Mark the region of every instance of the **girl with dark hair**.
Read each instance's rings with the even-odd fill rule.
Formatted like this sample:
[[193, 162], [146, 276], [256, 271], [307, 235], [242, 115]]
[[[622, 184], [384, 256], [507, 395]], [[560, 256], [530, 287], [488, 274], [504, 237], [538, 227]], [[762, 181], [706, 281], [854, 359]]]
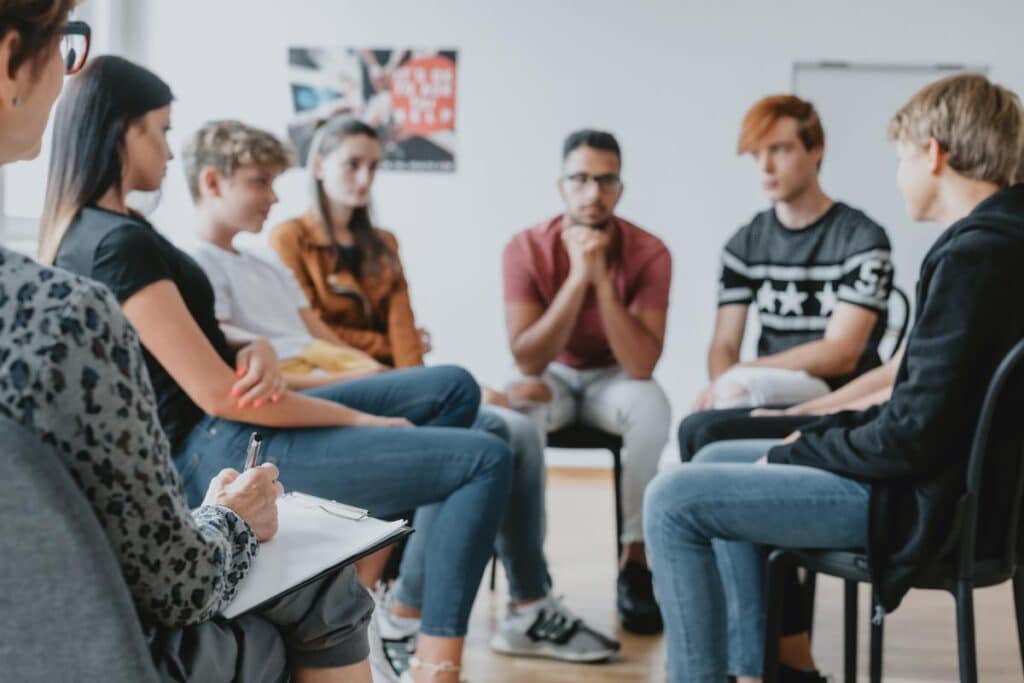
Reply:
[[[156, 75], [117, 57], [100, 57], [69, 88], [58, 109], [44, 227], [44, 256], [50, 248], [58, 265], [108, 285], [141, 338], [159, 406], [159, 416], [190, 501], [197, 505], [207, 484], [226, 468], [240, 468], [247, 437], [255, 427], [264, 437], [265, 452], [285, 487], [355, 504], [385, 518], [425, 505], [439, 510], [437, 532], [432, 534], [427, 562], [431, 578], [424, 603], [424, 634], [417, 646], [418, 681], [447, 681], [457, 670], [451, 651], [461, 652], [461, 639], [508, 494], [511, 464], [507, 447], [498, 439], [463, 428], [475, 420], [480, 390], [466, 371], [450, 367], [411, 370], [403, 375], [381, 375], [300, 393], [286, 391], [272, 347], [264, 339], [236, 350], [227, 344], [214, 313], [212, 287], [200, 267], [125, 205], [128, 192], [158, 190], [171, 154], [165, 135], [170, 125], [170, 90]], [[351, 591], [351, 599], [370, 610], [366, 592]], [[364, 645], [365, 618], [357, 626]]]
[[[0, 327], [0, 428], [8, 435], [20, 427], [54, 448], [37, 456], [61, 458], [101, 523], [143, 625], [157, 669], [164, 679], [206, 681], [370, 682], [365, 631], [372, 605], [350, 571], [336, 572], [256, 613], [233, 620], [213, 619], [231, 600], [257, 554], [258, 543], [276, 534], [277, 467], [269, 464], [241, 473], [227, 469], [212, 481], [199, 507], [189, 510], [171, 459], [170, 446], [157, 420], [157, 405], [138, 338], [106, 287], [60, 270], [44, 267], [0, 247], [0, 293]], [[73, 2], [14, 2], [0, 1], [0, 163], [37, 156], [51, 106], [61, 90], [63, 77], [81, 67], [88, 49], [89, 26], [66, 20]], [[104, 653], [87, 654], [80, 642], [43, 644], [58, 662], [103, 657]], [[112, 660], [105, 671], [148, 680], [153, 674]], [[76, 563], [74, 555], [61, 559], [62, 568]]]
[[[375, 129], [347, 116], [328, 119], [315, 133], [307, 161], [313, 205], [308, 214], [275, 227], [269, 242], [295, 274], [313, 308], [340, 338], [381, 362], [398, 368], [421, 367], [429, 347], [428, 336], [417, 328], [394, 235], [373, 226], [369, 214], [370, 193], [382, 151]], [[511, 497], [495, 546], [509, 579], [510, 604], [491, 642], [492, 649], [506, 655], [541, 657], [574, 662], [606, 661], [618, 651], [620, 644], [590, 628], [553, 595], [544, 550], [544, 443], [540, 433], [528, 416], [498, 406], [484, 406], [474, 427], [509, 441], [515, 463]], [[400, 578], [375, 616], [371, 636], [371, 656], [375, 666], [397, 678], [406, 671], [407, 660], [398, 655], [416, 641], [427, 572], [430, 533], [411, 538], [402, 561]], [[416, 528], [429, 531], [441, 521], [432, 507], [417, 511]]]
[[375, 129], [356, 119], [341, 115], [327, 120], [314, 135], [307, 160], [312, 208], [304, 215], [273, 228], [269, 243], [296, 276], [314, 310], [343, 341], [394, 367], [403, 368], [422, 365], [422, 355], [429, 349], [429, 337], [415, 327], [406, 282], [398, 256], [397, 242], [392, 233], [373, 227], [370, 217], [370, 193], [381, 155], [381, 146]]

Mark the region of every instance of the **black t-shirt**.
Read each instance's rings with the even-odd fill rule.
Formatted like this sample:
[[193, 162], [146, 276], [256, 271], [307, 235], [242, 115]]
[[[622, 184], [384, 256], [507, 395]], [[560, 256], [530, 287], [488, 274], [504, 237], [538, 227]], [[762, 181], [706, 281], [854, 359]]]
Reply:
[[790, 230], [780, 223], [773, 209], [758, 214], [729, 240], [724, 250], [718, 301], [719, 305], [756, 303], [761, 329], [758, 347], [758, 356], [773, 355], [798, 345], [822, 339], [833, 310], [841, 302], [860, 306], [878, 314], [878, 318], [855, 372], [849, 376], [825, 378], [833, 388], [880, 364], [877, 348], [887, 325], [887, 304], [893, 276], [889, 241], [884, 229], [860, 211], [837, 201], [820, 219], [803, 229]]
[[[162, 280], [170, 280], [178, 289], [189, 312], [217, 353], [227, 363], [233, 367], [235, 354], [220, 329], [214, 313], [214, 293], [210, 283], [200, 266], [190, 257], [172, 244], [143, 219], [88, 206], [70, 226], [58, 250], [55, 265], [100, 282], [107, 286], [121, 303], [149, 285]], [[204, 414], [157, 360], [144, 348], [145, 360], [157, 398], [160, 423], [176, 451]]]

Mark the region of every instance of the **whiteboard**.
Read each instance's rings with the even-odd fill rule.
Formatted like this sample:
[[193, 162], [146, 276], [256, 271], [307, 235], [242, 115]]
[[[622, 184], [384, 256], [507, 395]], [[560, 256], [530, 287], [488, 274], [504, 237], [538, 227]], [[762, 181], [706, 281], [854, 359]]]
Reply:
[[896, 185], [896, 149], [887, 139], [888, 123], [894, 113], [922, 86], [958, 71], [987, 72], [987, 67], [956, 65], [919, 65], [797, 62], [793, 69], [793, 92], [816, 105], [825, 130], [826, 145], [821, 174], [822, 186], [827, 194], [864, 211], [886, 229], [892, 244], [896, 284], [906, 291], [912, 302], [921, 260], [942, 230], [941, 226], [915, 222], [909, 219]]

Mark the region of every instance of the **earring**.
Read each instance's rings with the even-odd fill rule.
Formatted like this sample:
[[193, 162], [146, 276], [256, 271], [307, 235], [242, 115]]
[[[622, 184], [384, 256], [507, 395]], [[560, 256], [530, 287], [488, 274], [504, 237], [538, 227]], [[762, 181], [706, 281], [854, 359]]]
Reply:
[[17, 107], [18, 107], [20, 103], [20, 98], [16, 95], [15, 95], [12, 100], [12, 106]]

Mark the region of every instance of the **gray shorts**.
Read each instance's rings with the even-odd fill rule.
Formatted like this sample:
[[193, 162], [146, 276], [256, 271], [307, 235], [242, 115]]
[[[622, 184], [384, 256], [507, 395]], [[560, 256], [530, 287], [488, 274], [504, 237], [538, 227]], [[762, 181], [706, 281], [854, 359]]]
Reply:
[[155, 665], [162, 679], [172, 681], [266, 683], [287, 682], [296, 667], [339, 667], [357, 663], [369, 657], [367, 629], [374, 605], [371, 597], [358, 580], [353, 567], [349, 566], [277, 600], [267, 607], [231, 620], [215, 619], [182, 628], [147, 627], [147, 637]]

